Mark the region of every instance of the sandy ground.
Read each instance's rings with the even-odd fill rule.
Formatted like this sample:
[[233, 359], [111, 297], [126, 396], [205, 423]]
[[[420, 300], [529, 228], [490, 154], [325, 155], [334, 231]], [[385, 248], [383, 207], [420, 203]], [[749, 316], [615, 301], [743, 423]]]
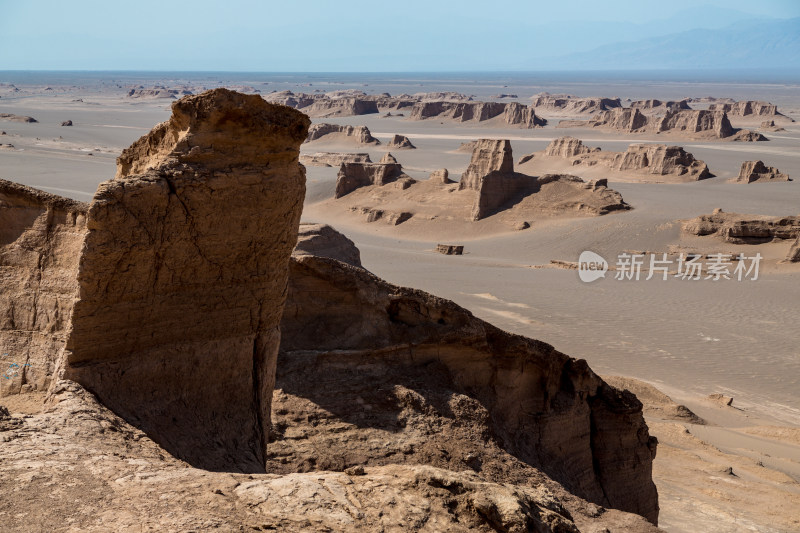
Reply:
[[[438, 225], [366, 223], [357, 215], [330, 209], [337, 168], [309, 167], [304, 221], [330, 223], [356, 241], [367, 269], [392, 282], [421, 289], [451, 299], [502, 328], [551, 343], [562, 352], [585, 359], [599, 374], [628, 376], [647, 381], [706, 420], [706, 426], [649, 416], [651, 430], [661, 441], [654, 474], [661, 494], [661, 525], [668, 531], [797, 531], [800, 487], [800, 330], [797, 325], [800, 297], [800, 265], [779, 265], [790, 243], [735, 247], [712, 238], [681, 236], [679, 221], [721, 208], [726, 211], [771, 215], [797, 215], [800, 203], [800, 123], [782, 123], [786, 131], [766, 134], [769, 142], [751, 143], [670, 140], [706, 162], [717, 177], [697, 183], [661, 184], [609, 182], [635, 209], [602, 217], [530, 220], [532, 228], [518, 232], [492, 220], [469, 224], [456, 219]], [[122, 89], [71, 88], [45, 93], [40, 86], [19, 94], [0, 88], [0, 112], [34, 116], [40, 123], [0, 122], [0, 142], [15, 148], [0, 147], [0, 176], [80, 200], [89, 200], [99, 182], [114, 176], [116, 154], [167, 116], [169, 100], [127, 100]], [[605, 150], [623, 151], [632, 142], [665, 142], [657, 136], [622, 136], [582, 129], [497, 129], [374, 115], [323, 120], [340, 124], [365, 125], [385, 144], [394, 133], [406, 134], [418, 149], [393, 152], [408, 174], [420, 181], [444, 166], [455, 180], [469, 163], [469, 154], [456, 150], [462, 142], [484, 137], [511, 139], [515, 158], [544, 148], [551, 139], [568, 134]], [[613, 271], [592, 284], [581, 282], [575, 269], [539, 268], [555, 260], [575, 262], [583, 250], [595, 251], [614, 264], [619, 254], [634, 251], [762, 254], [759, 280], [615, 280]], [[800, 120], [800, 91], [782, 86], [690, 84], [595, 86], [576, 83], [555, 87], [507, 87], [501, 91], [520, 94], [520, 101], [539, 91], [660, 99], [713, 95], [772, 101]], [[745, 185], [726, 183], [738, 174], [742, 160], [761, 159], [799, 181]], [[386, 152], [385, 147], [333, 145], [317, 141], [302, 151], [367, 151], [375, 162]], [[465, 244], [464, 256], [443, 256], [432, 251], [440, 243]], [[733, 407], [722, 407], [704, 399], [715, 392], [734, 397]], [[364, 87], [368, 91], [412, 92], [407, 84]], [[467, 92], [497, 94], [499, 87], [486, 85]], [[71, 119], [75, 126], [61, 127], [60, 122]], [[417, 87], [418, 91], [442, 87]], [[730, 466], [735, 476], [723, 472]]]

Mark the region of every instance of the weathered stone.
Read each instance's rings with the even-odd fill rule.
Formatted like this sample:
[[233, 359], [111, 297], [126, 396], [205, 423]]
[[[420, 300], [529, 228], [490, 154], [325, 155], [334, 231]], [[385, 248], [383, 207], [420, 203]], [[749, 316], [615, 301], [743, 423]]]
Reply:
[[370, 157], [368, 153], [350, 153], [328, 152], [317, 152], [317, 153], [300, 156], [300, 163], [311, 166], [321, 166], [326, 167], [339, 166], [344, 163], [371, 163]]
[[770, 181], [792, 181], [787, 174], [780, 173], [778, 169], [774, 167], [767, 167], [761, 160], [755, 161], [746, 161], [742, 163], [738, 177], [734, 181], [740, 183], [748, 183]]
[[403, 149], [414, 149], [416, 148], [406, 136], [395, 134], [387, 146], [388, 148]]
[[306, 142], [310, 142], [322, 139], [326, 136], [331, 136], [324, 140], [330, 140], [343, 139], [354, 142], [358, 145], [379, 145], [380, 141], [372, 136], [370, 130], [365, 126], [355, 126], [321, 123], [311, 125]]
[[708, 169], [707, 165], [702, 161], [696, 160], [692, 154], [684, 151], [682, 147], [676, 146], [668, 146], [660, 144], [633, 144], [628, 147], [627, 151], [616, 156], [612, 167], [620, 171], [636, 171], [643, 170], [651, 174], [662, 175], [687, 175], [697, 180], [707, 179], [713, 176]]
[[306, 137], [309, 120], [299, 112], [221, 88], [174, 102], [171, 118], [134, 143], [118, 159], [117, 177], [100, 185], [89, 207], [26, 190], [14, 198], [15, 221], [3, 245], [3, 256], [21, 246], [20, 237], [32, 244], [28, 227], [44, 238], [31, 251], [54, 267], [43, 277], [21, 257], [14, 259], [13, 276], [22, 281], [33, 272], [48, 285], [41, 305], [12, 299], [3, 305], [5, 313], [20, 306], [49, 315], [40, 330], [16, 318], [6, 324], [3, 339], [28, 336], [37, 342], [28, 344], [29, 358], [51, 361], [47, 377], [63, 377], [84, 385], [106, 405], [143, 430], [174, 455], [208, 469], [263, 471], [280, 322], [288, 273], [286, 262], [295, 243], [305, 187], [303, 167], [298, 164], [298, 147]]
[[457, 245], [437, 244], [436, 251], [439, 253], [446, 255], [462, 255], [464, 246], [462, 245]]

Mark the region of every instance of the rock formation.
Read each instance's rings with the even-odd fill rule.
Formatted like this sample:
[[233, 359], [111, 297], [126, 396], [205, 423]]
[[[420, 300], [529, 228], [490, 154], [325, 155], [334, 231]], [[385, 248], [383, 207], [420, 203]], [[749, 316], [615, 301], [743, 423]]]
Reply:
[[149, 98], [156, 99], [158, 98], [173, 99], [179, 98], [180, 96], [191, 95], [192, 91], [188, 90], [174, 89], [170, 89], [163, 86], [157, 86], [148, 89], [142, 87], [130, 89], [127, 94], [128, 97], [133, 98]]
[[439, 169], [435, 171], [430, 174], [429, 179], [434, 182], [444, 184], [452, 184], [455, 182], [449, 178], [449, 173], [447, 169], [443, 168], [444, 169]]
[[684, 222], [682, 228], [685, 233], [700, 236], [714, 235], [720, 237], [723, 241], [735, 244], [759, 244], [779, 240], [793, 240], [800, 237], [800, 216], [775, 217], [729, 213], [717, 210], [710, 215], [702, 215]]
[[320, 224], [300, 223], [297, 243], [292, 253], [293, 258], [312, 256], [331, 258], [356, 267], [362, 267], [359, 250], [350, 239], [327, 224]]
[[[566, 136], [552, 140], [545, 150], [544, 155], [553, 157], [570, 158], [580, 155], [598, 151], [601, 149], [597, 148], [590, 148], [584, 145], [581, 140], [573, 137]], [[520, 164], [524, 163], [521, 159]]]
[[[642, 407], [634, 395], [608, 387], [582, 360], [574, 360], [541, 342], [502, 332], [451, 302], [420, 291], [391, 285], [362, 269], [332, 259], [305, 255], [292, 259], [289, 292], [283, 321], [276, 398], [278, 437], [274, 445], [275, 468], [296, 471], [309, 463], [318, 469], [331, 470], [399, 464], [423, 464], [456, 470], [474, 470], [490, 481], [536, 486], [544, 482], [538, 468], [574, 493], [595, 503], [640, 514], [655, 523], [658, 513], [657, 493], [650, 475], [656, 444], [642, 418]], [[297, 425], [313, 418], [314, 424]], [[370, 443], [379, 438], [379, 449]]]
[[735, 141], [752, 142], [767, 141], [768, 139], [762, 134], [752, 130], [745, 130], [743, 129], [738, 131], [732, 136], [728, 138], [728, 140]]
[[480, 139], [475, 143], [469, 165], [461, 177], [459, 184], [459, 190], [470, 189], [476, 191], [480, 189], [480, 178], [493, 172], [508, 174], [513, 173], [514, 165], [510, 141], [506, 140]]
[[761, 160], [755, 161], [746, 161], [742, 163], [738, 177], [732, 181], [740, 183], [747, 183], [771, 181], [792, 181], [787, 174], [780, 173], [778, 169], [774, 167], [767, 167]]
[[[51, 404], [43, 413], [28, 413], [0, 408], [0, 483], [4, 508], [21, 510], [3, 517], [3, 533], [29, 533], [33, 531], [78, 531], [89, 533], [116, 531], [243, 531], [279, 531], [286, 533], [314, 531], [344, 531], [362, 533], [378, 531], [405, 531], [412, 528], [458, 533], [500, 531], [534, 531], [545, 533], [610, 530], [631, 533], [655, 533], [659, 530], [639, 516], [593, 505], [566, 493], [562, 487], [542, 476], [541, 484], [487, 481], [483, 474], [459, 468], [457, 472], [420, 464], [394, 464], [332, 472], [295, 471], [284, 475], [213, 472], [193, 468], [165, 453], [144, 434], [98, 403], [94, 397], [75, 383], [62, 380], [53, 392]], [[310, 424], [331, 420], [325, 416], [315, 420], [291, 422], [299, 435], [314, 427]], [[295, 398], [278, 389], [275, 400], [282, 410]], [[269, 446], [292, 442], [290, 430], [285, 437]], [[282, 424], [286, 417], [276, 414]]]
[[613, 167], [620, 171], [633, 170], [645, 170], [651, 174], [662, 175], [668, 175], [672, 174], [680, 176], [685, 175], [695, 180], [700, 180], [713, 177], [704, 161], [696, 160], [692, 154], [685, 152], [683, 148], [678, 146], [668, 146], [660, 144], [633, 144], [628, 147], [627, 151], [616, 156]]
[[638, 109], [624, 108], [614, 108], [609, 110], [596, 113], [592, 118], [586, 121], [561, 120], [557, 126], [560, 128], [567, 127], [586, 127], [606, 129], [630, 133], [644, 131], [648, 123], [647, 117]]
[[687, 99], [676, 101], [663, 101], [656, 99], [649, 99], [645, 100], [631, 101], [630, 108], [637, 108], [645, 112], [649, 112], [661, 114], [669, 111], [686, 110], [690, 110], [691, 108]]
[[328, 167], [339, 166], [344, 163], [372, 163], [368, 153], [351, 153], [329, 152], [318, 152], [311, 154], [305, 154], [301, 155], [299, 161], [304, 165]]
[[[567, 160], [571, 166], [583, 165], [588, 167], [599, 165], [627, 175], [647, 180], [643, 175], [651, 175], [675, 177], [680, 181], [694, 181], [713, 177], [705, 163], [695, 159], [691, 153], [685, 152], [682, 147], [659, 144], [631, 144], [625, 152], [603, 152], [598, 148], [591, 148], [584, 145], [581, 140], [571, 137], [562, 137], [553, 140], [544, 151], [523, 156], [518, 163], [521, 165], [533, 160], [534, 168], [545, 168], [553, 163], [547, 162], [547, 158], [557, 158]], [[544, 159], [533, 159], [537, 156]]]
[[379, 163], [345, 163], [341, 164], [337, 177], [335, 192], [335, 198], [340, 198], [358, 188], [371, 185], [383, 185], [397, 180], [405, 176], [401, 165], [387, 152]]
[[316, 99], [310, 106], [303, 108], [303, 112], [311, 117], [326, 118], [340, 116], [351, 116], [378, 113], [379, 111], [377, 103], [375, 100], [354, 97], [350, 98], [322, 99]]
[[653, 125], [654, 131], [659, 133], [664, 132], [685, 132], [690, 134], [707, 133], [718, 138], [724, 138], [732, 136], [735, 132], [730, 123], [724, 111], [694, 110], [680, 110], [667, 112], [662, 118], [656, 120]]
[[303, 167], [298, 164], [298, 147], [307, 135], [309, 120], [299, 112], [222, 88], [174, 102], [172, 117], [121, 153], [115, 179], [102, 183], [89, 206], [5, 184], [2, 208], [8, 218], [0, 259], [8, 267], [9, 299], [3, 303], [2, 336], [29, 362], [32, 374], [37, 361], [42, 361], [31, 382], [42, 387], [55, 376], [81, 383], [116, 413], [143, 430], [172, 454], [202, 468], [263, 472], [281, 315], [288, 273], [286, 262], [294, 245], [305, 189]]
[[766, 131], [778, 132], [782, 131], [786, 131], [785, 128], [781, 127], [776, 124], [774, 120], [770, 120], [766, 121], [763, 121], [760, 126], [759, 129]]
[[730, 116], [746, 117], [749, 116], [782, 116], [778, 111], [776, 105], [765, 102], [757, 101], [739, 101], [732, 103], [711, 103], [708, 110], [725, 112]]
[[0, 396], [37, 390], [44, 391], [49, 387], [56, 368], [56, 354], [62, 353], [69, 335], [72, 307], [79, 290], [77, 278], [81, 250], [87, 227], [88, 205], [0, 179], [0, 269], [5, 273], [0, 279], [0, 345], [5, 363], [18, 365], [21, 371], [9, 379], [0, 379]]
[[8, 121], [26, 123], [35, 123], [39, 122], [34, 118], [29, 116], [22, 116], [13, 114], [5, 113], [0, 113], [0, 120], [4, 120]]
[[[604, 186], [600, 187], [595, 184], [589, 186], [581, 179], [573, 176], [551, 174], [539, 177], [531, 176], [515, 172], [510, 142], [506, 140], [494, 140], [484, 139], [477, 141], [469, 166], [462, 175], [458, 190], [475, 190], [477, 194], [470, 218], [475, 221], [488, 217], [513, 201], [519, 202], [524, 198], [540, 192], [545, 185], [557, 183], [559, 187], [586, 189], [595, 193], [589, 203], [585, 197], [575, 203], [558, 201], [550, 202], [549, 210], [585, 209], [595, 214], [605, 214], [614, 210], [630, 208], [616, 191], [611, 191]], [[563, 199], [571, 195], [563, 190]]]
[[650, 133], [679, 135], [690, 138], [714, 138], [730, 140], [763, 140], [760, 135], [747, 131], [738, 131], [733, 128], [724, 111], [697, 110], [685, 109], [679, 107], [668, 109], [663, 116], [647, 116], [637, 107], [630, 108], [617, 108], [597, 113], [587, 120], [561, 120], [557, 126], [561, 128], [578, 127], [596, 128], [627, 133]]
[[567, 114], [593, 114], [602, 111], [623, 107], [619, 98], [591, 97], [578, 97], [571, 95], [555, 95], [546, 93], [540, 93], [531, 97], [531, 107], [540, 111], [552, 111]]
[[800, 234], [797, 239], [792, 245], [787, 255], [786, 261], [790, 262], [800, 262]]
[[437, 252], [446, 255], [462, 255], [464, 247], [463, 245], [457, 245], [437, 244], [436, 249]]
[[407, 137], [403, 135], [395, 134], [387, 146], [388, 148], [401, 149], [414, 149], [416, 148]]
[[508, 125], [516, 125], [526, 128], [532, 128], [546, 125], [546, 121], [536, 115], [532, 108], [523, 105], [515, 102], [508, 103], [492, 102], [460, 102], [438, 101], [425, 101], [415, 103], [411, 110], [411, 119], [422, 120], [432, 118], [443, 118], [457, 122], [482, 122], [494, 119]]
[[354, 126], [323, 123], [311, 125], [306, 142], [310, 142], [322, 139], [327, 140], [340, 140], [353, 141], [358, 145], [379, 145], [380, 141], [373, 137], [369, 129], [365, 126]]

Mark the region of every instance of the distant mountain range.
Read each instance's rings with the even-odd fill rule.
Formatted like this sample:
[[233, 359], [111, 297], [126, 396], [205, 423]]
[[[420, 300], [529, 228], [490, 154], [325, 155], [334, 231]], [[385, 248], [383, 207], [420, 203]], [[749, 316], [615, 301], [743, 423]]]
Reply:
[[694, 29], [666, 35], [604, 45], [591, 50], [538, 61], [537, 68], [579, 69], [664, 69], [739, 68], [800, 69], [800, 18], [779, 20], [771, 19], [758, 19], [740, 21], [720, 29]]

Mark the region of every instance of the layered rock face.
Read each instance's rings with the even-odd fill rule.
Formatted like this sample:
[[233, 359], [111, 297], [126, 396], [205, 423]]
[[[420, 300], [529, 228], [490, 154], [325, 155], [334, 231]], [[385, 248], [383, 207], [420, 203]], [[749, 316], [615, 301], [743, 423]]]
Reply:
[[792, 181], [787, 174], [780, 173], [778, 169], [774, 167], [769, 167], [759, 160], [757, 161], [746, 161], [742, 163], [738, 177], [733, 181], [741, 183], [748, 183], [770, 181]]
[[779, 115], [776, 105], [765, 102], [757, 101], [738, 101], [733, 103], [713, 103], [709, 106], [709, 110], [726, 112], [729, 116], [775, 116]]
[[509, 140], [500, 140], [482, 139], [474, 142], [471, 159], [468, 167], [461, 177], [459, 189], [480, 190], [480, 178], [492, 172], [498, 172], [506, 174], [513, 173], [514, 167], [511, 145]]
[[[64, 294], [62, 299], [44, 295], [42, 313], [52, 312], [43, 348], [65, 347], [45, 354], [51, 358], [57, 355], [55, 375], [80, 383], [121, 416], [142, 429], [172, 454], [202, 468], [263, 472], [281, 314], [285, 296], [288, 257], [295, 243], [305, 188], [304, 168], [298, 164], [299, 145], [306, 138], [309, 120], [299, 112], [221, 88], [175, 101], [171, 118], [126, 149], [118, 159], [117, 177], [100, 185], [88, 209], [60, 200], [27, 199], [31, 208], [15, 231], [50, 229], [36, 253], [60, 269], [57, 277], [47, 274], [48, 292]], [[13, 325], [17, 336], [32, 325], [15, 319]], [[24, 301], [8, 303], [6, 308], [39, 307]], [[42, 227], [42, 205], [47, 206], [49, 225]]]
[[[541, 342], [502, 332], [451, 302], [420, 291], [393, 286], [363, 270], [330, 257], [301, 256], [292, 259], [288, 301], [284, 315], [276, 397], [278, 431], [284, 432], [272, 446], [275, 468], [343, 470], [353, 465], [425, 464], [453, 470], [474, 470], [490, 481], [538, 486], [545, 481], [538, 468], [579, 496], [599, 504], [640, 514], [655, 523], [658, 515], [657, 491], [650, 477], [656, 445], [643, 420], [641, 405], [632, 394], [610, 388], [581, 361], [572, 359]], [[313, 426], [301, 421], [314, 418]], [[381, 446], [371, 444], [379, 437]]]
[[643, 131], [646, 127], [648, 123], [648, 119], [639, 109], [623, 108], [616, 108], [606, 111], [599, 112], [587, 121], [561, 121], [557, 127], [569, 127], [582, 126], [596, 128], [611, 129], [624, 132], [634, 132]]
[[78, 293], [77, 277], [80, 254], [87, 228], [87, 204], [63, 198], [0, 179], [0, 309], [0, 352], [4, 379], [0, 379], [0, 396], [35, 390], [47, 390], [55, 370], [56, 354], [62, 354], [69, 335], [72, 306]]
[[674, 174], [679, 176], [687, 175], [697, 180], [707, 179], [713, 176], [704, 162], [695, 159], [693, 155], [684, 151], [682, 147], [657, 144], [633, 144], [628, 147], [627, 151], [616, 156], [614, 160], [613, 167], [620, 171], [633, 170], [645, 170], [651, 174], [662, 175]]
[[402, 167], [388, 152], [379, 163], [345, 163], [341, 164], [337, 177], [335, 192], [335, 198], [339, 198], [361, 187], [372, 185], [384, 185], [406, 176], [402, 171]]
[[573, 137], [566, 136], [555, 139], [545, 148], [545, 156], [568, 158], [597, 151], [599, 151], [599, 147], [593, 149], [584, 145], [581, 140]]
[[571, 95], [555, 95], [548, 93], [540, 93], [531, 97], [531, 107], [542, 110], [581, 114], [589, 114], [616, 108], [623, 107], [619, 98], [591, 97], [578, 97]]
[[729, 137], [735, 133], [724, 111], [694, 110], [669, 111], [665, 116], [655, 121], [653, 125], [654, 132], [683, 132], [696, 133], [707, 132], [718, 138], [724, 138]]
[[[718, 210], [709, 215], [702, 215], [684, 222], [682, 228], [685, 233], [701, 236], [714, 235], [719, 237], [723, 240], [735, 244], [758, 244], [780, 240], [793, 240], [800, 237], [800, 216], [775, 217], [729, 213]], [[792, 259], [791, 252], [787, 259]]]
[[344, 163], [372, 163], [368, 153], [352, 153], [330, 152], [318, 152], [313, 154], [305, 154], [300, 156], [300, 163], [311, 166], [321, 166], [326, 167], [339, 166]]
[[689, 105], [688, 100], [672, 101], [663, 101], [656, 99], [649, 99], [645, 100], [633, 101], [630, 105], [631, 108], [637, 108], [644, 111], [656, 112], [660, 112], [682, 110], [688, 110], [692, 109]]
[[319, 123], [311, 126], [307, 137], [306, 142], [310, 142], [322, 139], [326, 136], [331, 136], [330, 141], [337, 137], [345, 137], [359, 145], [377, 145], [381, 142], [372, 136], [370, 130], [365, 126], [354, 126], [323, 123]]
[[377, 102], [373, 100], [353, 97], [351, 98], [325, 99], [317, 99], [309, 106], [303, 109], [305, 113], [312, 117], [325, 118], [339, 116], [349, 116], [379, 113]]
[[481, 122], [500, 117], [505, 124], [531, 128], [546, 125], [546, 120], [536, 116], [532, 109], [519, 103], [479, 102], [422, 101], [414, 104], [411, 111], [411, 119], [420, 120], [434, 117], [445, 118], [458, 122]]

